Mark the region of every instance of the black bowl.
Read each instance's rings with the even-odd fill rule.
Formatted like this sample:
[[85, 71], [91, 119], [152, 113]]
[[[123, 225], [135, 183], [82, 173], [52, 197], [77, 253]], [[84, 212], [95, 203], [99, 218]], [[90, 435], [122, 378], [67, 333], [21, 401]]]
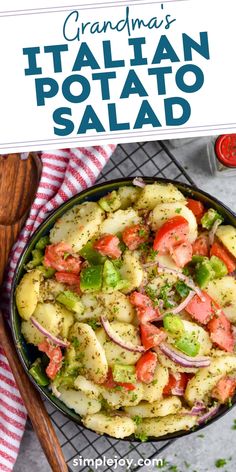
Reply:
[[[49, 400], [57, 409], [71, 420], [84, 427], [81, 421], [80, 416], [70, 409], [51, 393], [47, 387], [41, 387], [37, 384], [29, 373], [30, 366], [38, 355], [37, 349], [26, 343], [21, 333], [21, 319], [16, 308], [15, 297], [15, 290], [25, 271], [24, 266], [30, 259], [32, 250], [39, 239], [48, 233], [58, 218], [75, 205], [88, 201], [96, 201], [109, 192], [125, 185], [132, 185], [133, 177], [114, 180], [96, 185], [83, 191], [66, 202], [53, 212], [50, 215], [39, 227], [30, 240], [21, 256], [16, 269], [12, 286], [11, 295], [11, 319], [13, 335], [17, 351], [24, 368], [30, 379], [41, 394]], [[207, 193], [194, 186], [167, 179], [148, 177], [143, 177], [144, 182], [149, 184], [154, 182], [167, 183], [172, 183], [187, 197], [191, 197], [203, 202], [206, 207], [210, 207], [219, 211], [223, 216], [227, 223], [236, 226], [236, 215], [226, 206], [218, 200]], [[205, 424], [200, 425], [189, 431], [181, 431], [158, 438], [149, 437], [148, 441], [158, 442], [164, 440], [178, 438], [202, 429], [207, 425], [212, 423], [220, 418], [232, 408], [236, 402], [236, 395], [235, 395], [230, 406], [228, 405], [222, 405], [216, 414]], [[122, 439], [128, 441], [138, 441], [134, 436]]]

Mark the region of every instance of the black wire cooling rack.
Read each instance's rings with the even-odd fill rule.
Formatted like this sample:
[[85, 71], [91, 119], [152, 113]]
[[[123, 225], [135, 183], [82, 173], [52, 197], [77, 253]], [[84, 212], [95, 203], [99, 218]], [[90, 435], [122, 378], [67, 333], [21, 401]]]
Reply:
[[[95, 469], [99, 472], [113, 471], [115, 467], [110, 467], [108, 459], [125, 460], [132, 460], [132, 468], [128, 470], [139, 471], [146, 471], [152, 460], [157, 456], [161, 457], [160, 455], [174, 440], [163, 441], [156, 443], [146, 443], [126, 442], [97, 435], [91, 431], [86, 430], [69, 420], [52, 405], [46, 401], [47, 408], [60, 442], [70, 471], [73, 472], [85, 472], [95, 471], [93, 460], [102, 458], [107, 463]], [[178, 180], [185, 183], [195, 184], [178, 162], [162, 141], [157, 142], [133, 143], [131, 144], [119, 145], [112, 157], [104, 169], [99, 178], [98, 182], [124, 177], [133, 176], [156, 176]], [[124, 463], [119, 465], [115, 470], [118, 472], [127, 470]], [[93, 461], [88, 462], [84, 461], [89, 459]]]

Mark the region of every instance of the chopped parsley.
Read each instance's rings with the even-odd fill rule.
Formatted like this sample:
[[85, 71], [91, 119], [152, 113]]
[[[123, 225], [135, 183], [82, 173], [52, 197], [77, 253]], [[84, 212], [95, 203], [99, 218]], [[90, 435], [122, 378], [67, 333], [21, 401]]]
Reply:
[[147, 231], [143, 228], [141, 228], [138, 233], [139, 237], [143, 238], [144, 236], [144, 239], [147, 235]]
[[71, 343], [75, 349], [78, 349], [80, 345], [80, 343], [77, 337], [74, 336], [71, 340]]
[[180, 214], [182, 210], [182, 208], [176, 208], [175, 213]]
[[96, 320], [92, 319], [91, 320], [87, 320], [86, 323], [94, 330], [95, 330], [100, 327], [100, 325]]
[[147, 437], [146, 433], [137, 433], [139, 434], [135, 434], [135, 438], [141, 440], [139, 441], [144, 442], [148, 440], [148, 435]]
[[172, 288], [172, 287], [170, 284], [166, 284], [161, 288], [160, 293], [158, 298], [162, 300], [163, 300], [164, 304], [164, 308], [168, 309], [173, 307], [174, 303], [169, 300], [169, 293]]
[[159, 251], [157, 251], [151, 248], [149, 254], [149, 256], [151, 260], [155, 260], [156, 256], [157, 256]]
[[217, 468], [220, 468], [225, 466], [225, 464], [226, 466], [228, 461], [225, 459], [219, 458], [221, 459], [216, 460], [215, 465]]
[[236, 430], [236, 418], [234, 421], [234, 424], [233, 424], [231, 429], [234, 430]]
[[141, 416], [137, 415], [132, 418], [136, 425], [138, 425], [142, 423], [143, 419]]
[[147, 294], [154, 304], [154, 305], [158, 305], [158, 301], [157, 297], [156, 290], [149, 286], [147, 286], [145, 290], [146, 294]]
[[190, 291], [189, 287], [182, 281], [179, 280], [175, 285], [175, 288], [177, 292], [182, 298], [186, 298], [188, 295]]

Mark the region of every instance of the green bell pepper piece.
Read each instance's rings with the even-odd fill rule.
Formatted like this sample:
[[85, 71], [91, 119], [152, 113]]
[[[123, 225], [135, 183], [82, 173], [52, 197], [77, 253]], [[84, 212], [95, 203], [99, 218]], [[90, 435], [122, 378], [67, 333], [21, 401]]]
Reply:
[[216, 220], [220, 220], [222, 222], [224, 221], [223, 217], [215, 210], [211, 208], [202, 216], [201, 223], [202, 227], [207, 229], [207, 230], [211, 229]]
[[41, 265], [37, 267], [37, 269], [41, 270], [42, 273], [44, 278], [49, 278], [53, 277], [54, 273], [55, 275], [56, 270], [52, 268], [48, 267], [43, 266], [45, 265]]
[[43, 250], [41, 251], [43, 251], [50, 242], [49, 236], [46, 235], [46, 236], [41, 237], [37, 243], [36, 242], [35, 249]]
[[113, 212], [119, 209], [121, 205], [121, 201], [120, 197], [117, 193], [116, 191], [112, 191], [112, 192], [101, 198], [100, 199], [98, 202], [99, 205], [104, 211], [109, 212]]
[[45, 372], [40, 358], [37, 358], [31, 366], [31, 367], [29, 370], [29, 372], [39, 386], [47, 386], [50, 382], [50, 381]]
[[84, 306], [81, 301], [79, 296], [73, 292], [72, 292], [68, 290], [62, 292], [57, 295], [56, 300], [63, 305], [69, 310], [77, 314], [83, 314], [84, 310]]
[[102, 290], [106, 292], [118, 291], [123, 289], [128, 288], [128, 281], [121, 279], [121, 276], [119, 270], [115, 267], [114, 263], [108, 260], [106, 260], [104, 264], [103, 275], [103, 283]]
[[42, 251], [38, 249], [33, 249], [31, 255], [32, 253], [32, 260], [26, 265], [27, 269], [31, 269], [30, 270], [42, 264], [42, 263], [44, 256], [43, 252]]
[[202, 263], [203, 262], [209, 260], [206, 256], [197, 255], [193, 255], [191, 262], [194, 264]]
[[131, 365], [114, 364], [112, 368], [112, 373], [114, 381], [119, 382], [130, 383], [134, 383], [137, 381], [136, 374], [135, 366]]
[[106, 258], [93, 248], [93, 243], [94, 242], [90, 241], [79, 251], [80, 256], [81, 256], [86, 260], [92, 265], [98, 265], [103, 263], [106, 259]]
[[215, 275], [215, 273], [209, 260], [206, 260], [196, 266], [195, 279], [197, 283], [200, 288], [204, 288], [210, 281], [214, 279]]
[[179, 336], [183, 334], [184, 330], [184, 325], [181, 319], [177, 316], [170, 313], [171, 314], [166, 314], [163, 319], [164, 328], [173, 335], [175, 336]]
[[213, 255], [210, 259], [210, 263], [214, 272], [215, 273], [214, 278], [220, 278], [226, 275], [227, 275], [228, 271], [227, 267], [223, 261], [219, 258], [218, 257]]
[[103, 287], [106, 288], [115, 288], [118, 284], [121, 278], [121, 276], [119, 272], [110, 260], [106, 260], [104, 264], [103, 275]]
[[96, 265], [98, 266], [93, 266], [86, 268], [81, 271], [80, 278], [80, 287], [82, 292], [93, 292], [100, 291], [102, 287], [103, 273], [103, 266], [101, 265]]
[[200, 350], [200, 343], [190, 335], [186, 334], [183, 335], [183, 336], [178, 339], [175, 343], [175, 347], [182, 352], [187, 355], [191, 357], [196, 357]]

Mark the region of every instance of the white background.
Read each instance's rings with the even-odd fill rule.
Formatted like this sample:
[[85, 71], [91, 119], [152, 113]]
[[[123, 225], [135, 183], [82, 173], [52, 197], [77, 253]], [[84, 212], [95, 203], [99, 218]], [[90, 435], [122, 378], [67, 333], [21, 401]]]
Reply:
[[[22, 54], [22, 48], [58, 44], [67, 44], [61, 32], [64, 21], [70, 11], [79, 10], [81, 21], [96, 21], [110, 20], [124, 17], [126, 4], [130, 4], [130, 16], [148, 19], [154, 16], [161, 15], [160, 2], [150, 2], [146, 0], [112, 2], [108, 0], [101, 2], [64, 0], [50, 1], [50, 5], [59, 7], [40, 14], [33, 13], [32, 8], [42, 8], [48, 6], [48, 1], [1, 1], [0, 8], [0, 55], [1, 72], [0, 77], [0, 152], [9, 152], [19, 150], [58, 148], [78, 144], [96, 144], [104, 142], [126, 142], [156, 139], [217, 134], [236, 131], [236, 123], [235, 50], [236, 38], [235, 17], [236, 9], [235, 0], [227, 0], [220, 2], [189, 0], [165, 2], [165, 12], [178, 19], [169, 30], [138, 30], [131, 36], [146, 36], [147, 47], [143, 49], [151, 62], [160, 34], [166, 34], [181, 59], [181, 63], [171, 64], [167, 61], [161, 62], [162, 66], [172, 66], [174, 71], [184, 64], [181, 36], [183, 32], [199, 41], [199, 31], [208, 31], [211, 59], [207, 61], [194, 52], [194, 63], [204, 70], [205, 82], [201, 90], [193, 94], [186, 94], [178, 90], [173, 79], [174, 74], [167, 79], [167, 97], [157, 97], [155, 77], [147, 78], [146, 66], [137, 67], [136, 70], [149, 92], [149, 101], [163, 126], [155, 130], [147, 125], [137, 132], [132, 130], [142, 99], [136, 95], [122, 102], [119, 98], [130, 65], [129, 61], [132, 56], [132, 48], [127, 46], [127, 32], [84, 36], [82, 40], [87, 42], [97, 59], [102, 66], [102, 55], [101, 42], [106, 39], [112, 39], [114, 58], [126, 60], [126, 68], [116, 69], [118, 79], [113, 81], [111, 102], [119, 101], [117, 108], [120, 121], [129, 121], [132, 129], [127, 132], [100, 133], [96, 135], [93, 130], [79, 137], [77, 132], [85, 105], [92, 104], [104, 126], [108, 131], [107, 102], [102, 102], [99, 83], [93, 82], [92, 93], [87, 101], [78, 105], [68, 103], [59, 92], [55, 98], [46, 101], [46, 107], [37, 107], [35, 93], [34, 76], [24, 76], [24, 70], [27, 66], [27, 57]], [[174, 129], [165, 127], [163, 104], [163, 98], [180, 95], [191, 103], [192, 115], [186, 125]], [[51, 55], [42, 53], [39, 59], [40, 65], [43, 69], [43, 76], [51, 76], [61, 84], [66, 77], [70, 75], [80, 42], [74, 41], [69, 44], [69, 52], [62, 53], [63, 63], [63, 73], [53, 74]], [[54, 136], [52, 114], [55, 109], [62, 106], [72, 107], [75, 132], [67, 138]], [[23, 15], [22, 12], [6, 13], [21, 8], [30, 8], [32, 14]], [[85, 67], [81, 72], [89, 79], [92, 71]], [[98, 7], [106, 3], [110, 4], [103, 8]], [[85, 9], [92, 4], [93, 8]], [[65, 11], [61, 11], [66, 4]]]

